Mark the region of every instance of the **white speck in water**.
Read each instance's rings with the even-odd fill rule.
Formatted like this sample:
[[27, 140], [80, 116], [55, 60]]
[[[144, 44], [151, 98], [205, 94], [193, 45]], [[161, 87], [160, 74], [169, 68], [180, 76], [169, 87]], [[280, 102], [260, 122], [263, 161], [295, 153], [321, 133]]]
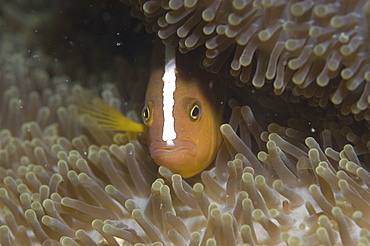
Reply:
[[338, 37], [339, 42], [342, 42], [340, 43], [345, 44], [349, 42], [350, 38], [350, 36], [347, 36], [349, 35], [343, 32], [342, 31]]
[[209, 89], [212, 89], [214, 85], [214, 83], [215, 82], [211, 81], [209, 83]]
[[315, 128], [311, 128], [311, 132], [313, 133], [317, 131], [316, 130]]

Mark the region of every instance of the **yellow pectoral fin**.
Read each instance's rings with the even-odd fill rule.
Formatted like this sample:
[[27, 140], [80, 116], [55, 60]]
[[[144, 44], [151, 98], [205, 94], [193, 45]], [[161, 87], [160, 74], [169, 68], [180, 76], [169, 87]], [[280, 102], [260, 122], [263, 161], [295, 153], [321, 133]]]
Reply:
[[122, 114], [117, 111], [99, 98], [96, 104], [91, 105], [83, 101], [78, 100], [78, 108], [80, 113], [84, 114], [84, 123], [90, 126], [102, 128], [106, 130], [112, 130], [130, 132], [140, 133], [144, 132], [144, 124], [137, 123], [126, 117]]

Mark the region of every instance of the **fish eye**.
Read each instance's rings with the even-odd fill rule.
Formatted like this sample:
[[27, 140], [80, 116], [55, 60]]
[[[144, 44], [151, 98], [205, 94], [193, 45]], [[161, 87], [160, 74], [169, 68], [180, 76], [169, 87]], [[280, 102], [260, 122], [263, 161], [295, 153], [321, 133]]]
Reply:
[[200, 105], [197, 103], [195, 103], [192, 107], [190, 111], [190, 119], [193, 121], [197, 121], [200, 117], [201, 112]]
[[149, 126], [151, 121], [152, 116], [151, 115], [151, 111], [149, 105], [145, 105], [142, 111], [142, 118], [145, 125]]

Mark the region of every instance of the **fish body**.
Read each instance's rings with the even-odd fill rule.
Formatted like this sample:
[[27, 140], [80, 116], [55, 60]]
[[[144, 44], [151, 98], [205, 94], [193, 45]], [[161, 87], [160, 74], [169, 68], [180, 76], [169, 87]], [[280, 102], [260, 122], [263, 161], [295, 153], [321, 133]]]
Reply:
[[160, 47], [156, 46], [153, 56], [151, 73], [146, 93], [144, 108], [142, 112], [143, 121], [146, 126], [146, 132], [151, 156], [158, 165], [166, 167], [185, 178], [191, 177], [207, 168], [215, 158], [221, 142], [222, 138], [219, 128], [222, 122], [224, 97], [220, 95], [219, 82], [200, 68], [194, 60], [170, 47]]
[[223, 117], [225, 90], [217, 79], [200, 68], [198, 63], [193, 61], [198, 60], [195, 53], [184, 55], [172, 48], [157, 42], [154, 47], [152, 58], [150, 76], [146, 92], [145, 103], [142, 113], [143, 124], [136, 123], [111, 107], [98, 97], [93, 97], [90, 103], [76, 98], [79, 112], [85, 115], [84, 121], [87, 126], [96, 127], [108, 130], [125, 131], [131, 136], [145, 132], [151, 157], [160, 166], [164, 166], [185, 178], [191, 177], [206, 169], [215, 158], [222, 140], [220, 129]]

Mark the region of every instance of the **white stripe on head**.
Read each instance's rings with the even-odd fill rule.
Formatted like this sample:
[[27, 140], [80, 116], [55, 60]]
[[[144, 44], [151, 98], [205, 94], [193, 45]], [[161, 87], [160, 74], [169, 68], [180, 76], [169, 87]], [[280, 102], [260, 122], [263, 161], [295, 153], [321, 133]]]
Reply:
[[176, 139], [176, 134], [175, 130], [173, 110], [174, 110], [174, 93], [176, 89], [176, 65], [175, 48], [166, 45], [165, 50], [165, 69], [164, 74], [162, 78], [163, 82], [163, 114], [164, 118], [162, 139], [167, 142], [167, 145], [174, 146], [173, 140]]

